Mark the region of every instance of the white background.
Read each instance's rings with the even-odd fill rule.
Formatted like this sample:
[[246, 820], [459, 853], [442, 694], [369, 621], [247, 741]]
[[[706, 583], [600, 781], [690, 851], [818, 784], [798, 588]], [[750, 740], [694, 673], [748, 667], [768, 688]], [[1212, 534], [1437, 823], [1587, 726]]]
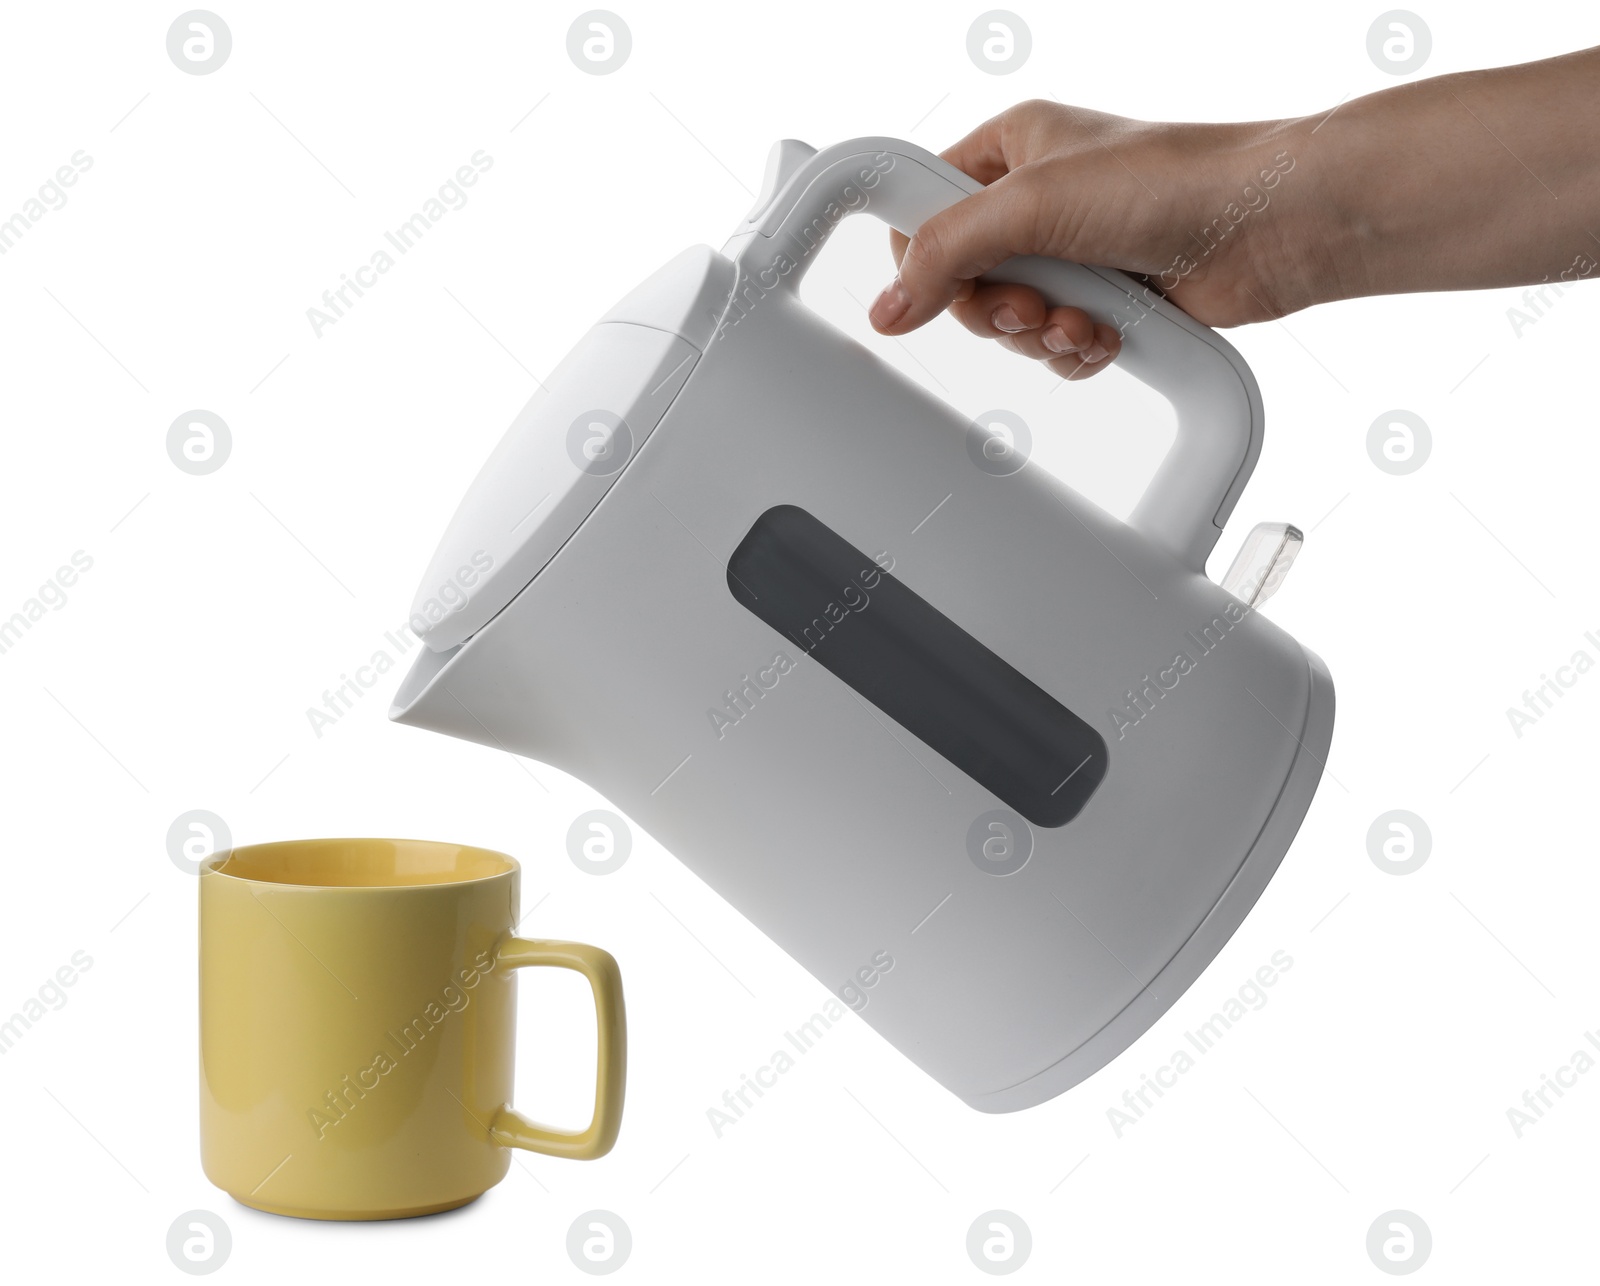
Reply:
[[[1267, 447], [1212, 566], [1219, 573], [1255, 521], [1289, 519], [1308, 531], [1305, 553], [1267, 613], [1329, 662], [1340, 704], [1329, 769], [1296, 844], [1251, 917], [1189, 993], [1119, 1060], [1063, 1097], [1020, 1115], [985, 1117], [960, 1104], [854, 1018], [835, 1028], [720, 1139], [706, 1114], [827, 998], [815, 982], [643, 834], [620, 872], [597, 879], [567, 859], [568, 823], [605, 800], [551, 769], [385, 722], [399, 668], [319, 739], [305, 715], [402, 622], [436, 538], [481, 461], [541, 378], [612, 301], [687, 244], [719, 243], [750, 204], [771, 141], [897, 134], [938, 150], [1011, 102], [1041, 95], [1151, 119], [1245, 119], [1309, 113], [1393, 83], [1365, 50], [1379, 4], [1024, 6], [1033, 55], [1014, 75], [983, 74], [965, 52], [978, 5], [625, 4], [634, 50], [614, 75], [582, 73], [565, 49], [578, 6], [217, 4], [233, 33], [232, 57], [212, 75], [183, 74], [164, 45], [180, 5], [14, 6], [0, 46], [0, 220], [15, 212], [80, 148], [93, 165], [0, 261], [0, 421], [4, 426], [0, 618], [20, 609], [76, 550], [94, 565], [0, 661], [6, 827], [0, 1018], [20, 1007], [79, 949], [94, 965], [0, 1060], [5, 1123], [0, 1208], [8, 1276], [177, 1278], [164, 1238], [180, 1212], [214, 1210], [234, 1236], [218, 1280], [584, 1280], [564, 1250], [568, 1224], [592, 1207], [617, 1212], [633, 1231], [633, 1279], [981, 1281], [964, 1241], [980, 1212], [1011, 1210], [1033, 1230], [1022, 1280], [1382, 1281], [1364, 1245], [1380, 1212], [1413, 1210], [1434, 1235], [1424, 1278], [1492, 1282], [1591, 1274], [1600, 1071], [1588, 1073], [1519, 1139], [1505, 1113], [1599, 1029], [1592, 804], [1599, 677], [1587, 676], [1519, 739], [1504, 714], [1600, 630], [1592, 563], [1595, 287], [1571, 290], [1518, 338], [1506, 315], [1518, 291], [1353, 301], [1231, 335], [1259, 376], [1268, 412]], [[331, 834], [402, 834], [486, 844], [523, 861], [527, 931], [606, 945], [622, 962], [632, 1026], [628, 1115], [615, 1153], [589, 1165], [520, 1154], [504, 1184], [456, 1215], [369, 1227], [300, 1223], [240, 1208], [201, 1175], [196, 1126], [195, 885], [166, 856], [168, 824], [196, 807], [219, 813], [238, 842]], [[1116, 512], [1127, 512], [1170, 429], [1120, 373], [1052, 394], [1042, 374], [938, 324], [898, 345], [871, 339], [861, 309], [890, 274], [880, 227], [847, 223], [807, 285], [816, 306], [966, 409], [1011, 405], [1041, 429], [1037, 459]], [[575, 1122], [586, 1112], [594, 1038], [580, 981], [524, 976], [518, 1102], [535, 1116]], [[1595, 42], [1567, 5], [1429, 7], [1433, 73], [1543, 57]], [[480, 148], [494, 160], [469, 197], [320, 339], [305, 313]], [[1295, 963], [1256, 1010], [1119, 1139], [1106, 1113], [1279, 949]], [[1435, 448], [1417, 473], [1390, 477], [1367, 457], [1368, 425], [1394, 407], [1423, 416]], [[233, 453], [214, 475], [188, 476], [167, 459], [168, 425], [198, 407], [231, 426]], [[1433, 854], [1414, 875], [1381, 872], [1367, 854], [1368, 825], [1395, 807], [1427, 820]], [[1534, 197], [1508, 156], [1507, 210]]]

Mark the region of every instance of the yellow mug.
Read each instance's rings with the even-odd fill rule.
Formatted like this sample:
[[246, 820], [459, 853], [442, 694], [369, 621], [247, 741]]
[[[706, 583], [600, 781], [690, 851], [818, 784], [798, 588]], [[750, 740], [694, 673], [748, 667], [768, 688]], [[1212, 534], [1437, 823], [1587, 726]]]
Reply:
[[[511, 1146], [580, 1160], [603, 1156], [615, 1143], [623, 1109], [626, 1052], [624, 1001], [614, 957], [590, 945], [517, 938], [520, 867], [504, 854], [474, 847], [412, 840], [331, 838], [233, 848], [204, 863], [200, 880], [200, 1056], [202, 1161], [207, 1178], [243, 1204], [282, 1215], [343, 1220], [400, 1218], [452, 1209], [473, 1200], [506, 1176]], [[583, 1131], [564, 1131], [538, 1125], [508, 1106], [513, 1079], [516, 969], [537, 965], [573, 969], [589, 979], [597, 1011], [598, 1067], [593, 1119]]]

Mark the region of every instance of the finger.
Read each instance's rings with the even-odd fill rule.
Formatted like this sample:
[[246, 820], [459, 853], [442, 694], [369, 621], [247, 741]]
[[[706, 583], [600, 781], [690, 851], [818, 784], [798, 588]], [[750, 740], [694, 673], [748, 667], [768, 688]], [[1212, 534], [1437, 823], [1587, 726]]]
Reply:
[[[909, 239], [897, 229], [890, 227], [891, 253], [897, 268], [901, 262]], [[952, 302], [959, 303], [970, 299], [978, 283], [970, 279], [958, 284]]]
[[963, 284], [1014, 255], [1035, 252], [1039, 194], [1036, 183], [1010, 175], [932, 216], [919, 228], [904, 251], [897, 276], [874, 302], [869, 312], [873, 326], [884, 334], [903, 334], [927, 322], [962, 294]]
[[1006, 347], [1020, 355], [1042, 361], [1049, 361], [1067, 356], [1084, 354], [1094, 346], [1097, 337], [1095, 323], [1083, 309], [1067, 306], [1056, 306], [1048, 309], [1037, 328], [1006, 336]]
[[[1001, 337], [998, 342], [1010, 351], [1035, 360], [1042, 360], [1056, 373], [1068, 379], [1084, 378], [1111, 364], [1121, 347], [1121, 339], [1116, 327], [1103, 323], [1094, 323], [1079, 309], [1057, 308], [1051, 310], [1043, 326], [1037, 331]], [[1058, 352], [1057, 347], [1064, 344], [1064, 351]]]
[[1080, 309], [1068, 306], [1059, 306], [1049, 311], [1040, 329], [1017, 335], [1019, 352], [1038, 361], [1048, 361], [1084, 352], [1094, 346], [1094, 319]]
[[985, 185], [995, 182], [1011, 170], [1013, 165], [1006, 155], [1004, 142], [1009, 111], [985, 122], [956, 143], [940, 153], [941, 158]]
[[1050, 368], [1065, 379], [1075, 381], [1088, 378], [1110, 367], [1119, 355], [1122, 345], [1121, 337], [1116, 327], [1103, 323], [1096, 323], [1093, 329], [1093, 341], [1085, 351], [1056, 358], [1047, 363]]
[[993, 339], [1036, 329], [1044, 324], [1049, 308], [1039, 291], [1023, 285], [974, 283], [976, 287], [970, 299], [953, 303], [949, 310], [958, 321], [976, 336]]
[[[1016, 105], [981, 125], [955, 144], [940, 153], [941, 158], [987, 186], [1007, 174], [1022, 158], [1014, 153], [1008, 157], [1006, 150], [1006, 139], [1016, 139], [1019, 132], [1016, 126], [1017, 119], [1024, 111], [1038, 105], [1026, 103]], [[909, 238], [897, 229], [890, 229], [891, 255], [897, 267], [902, 260]]]
[[1048, 140], [1045, 136], [1051, 124], [1058, 121], [1062, 105], [1039, 100], [1030, 100], [1015, 105], [979, 126], [962, 139], [941, 153], [943, 159], [984, 184], [990, 184], [1038, 156]]

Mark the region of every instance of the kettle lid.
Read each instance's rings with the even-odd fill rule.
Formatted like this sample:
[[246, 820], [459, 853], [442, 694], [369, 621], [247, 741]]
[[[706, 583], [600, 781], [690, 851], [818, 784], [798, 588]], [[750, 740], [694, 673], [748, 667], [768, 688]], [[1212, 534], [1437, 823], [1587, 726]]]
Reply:
[[440, 543], [414, 598], [410, 627], [431, 650], [443, 652], [460, 645], [493, 619], [539, 572], [584, 521], [645, 442], [688, 379], [713, 334], [733, 285], [734, 264], [708, 247], [695, 246], [676, 257], [612, 308], [564, 359], [517, 416], [467, 492]]

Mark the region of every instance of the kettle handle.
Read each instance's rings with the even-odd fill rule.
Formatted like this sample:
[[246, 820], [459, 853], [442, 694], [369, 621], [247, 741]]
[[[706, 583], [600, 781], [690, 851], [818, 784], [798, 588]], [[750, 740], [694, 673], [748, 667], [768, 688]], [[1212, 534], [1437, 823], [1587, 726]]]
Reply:
[[[1024, 284], [1037, 289], [1051, 305], [1072, 304], [1117, 327], [1124, 343], [1116, 364], [1167, 398], [1177, 414], [1177, 438], [1130, 517], [1129, 524], [1200, 573], [1257, 461], [1263, 437], [1263, 408], [1257, 382], [1241, 355], [1220, 335], [1120, 271], [1038, 256], [1017, 256], [982, 275], [986, 281]], [[776, 275], [788, 289], [796, 289], [815, 251], [844, 215], [867, 211], [909, 236], [931, 216], [981, 189], [982, 184], [926, 150], [901, 140], [868, 136], [816, 152], [790, 139], [775, 145], [768, 167], [768, 189], [724, 249], [738, 257], [741, 274], [761, 272], [768, 282]]]

